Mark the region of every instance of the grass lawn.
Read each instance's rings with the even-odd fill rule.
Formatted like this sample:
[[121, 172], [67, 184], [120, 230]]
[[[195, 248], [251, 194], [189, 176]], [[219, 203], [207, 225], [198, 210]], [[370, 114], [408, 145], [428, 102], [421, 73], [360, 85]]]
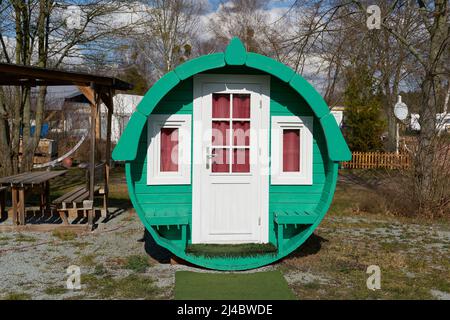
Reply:
[[[402, 217], [386, 212], [385, 200], [373, 190], [362, 185], [341, 182], [338, 186], [330, 210], [311, 238], [297, 250], [278, 265], [296, 296], [301, 300], [314, 299], [432, 299], [441, 298], [450, 299], [450, 280], [449, 276], [450, 264], [450, 224], [448, 220], [442, 219], [431, 220], [418, 217]], [[381, 271], [381, 289], [373, 291], [366, 287], [367, 276], [366, 271], [369, 265], [378, 265]]]
[[231, 300], [235, 299], [240, 300], [294, 300], [295, 298], [293, 293], [289, 287], [281, 272], [277, 271], [250, 273], [201, 273], [182, 271], [175, 273], [175, 299], [180, 300], [186, 299], [187, 300]]
[[[142, 241], [143, 225], [132, 209], [104, 223], [98, 231], [81, 236], [65, 232], [43, 233], [9, 233], [0, 235], [0, 249], [7, 250], [0, 260], [0, 299], [238, 299], [445, 299], [450, 300], [450, 219], [431, 219], [424, 217], [407, 217], [395, 215], [388, 210], [387, 200], [377, 192], [377, 185], [389, 180], [378, 172], [344, 172], [339, 183], [330, 210], [308, 241], [287, 257], [271, 266], [271, 272], [235, 273], [205, 273], [179, 272], [169, 264], [160, 264], [149, 258]], [[131, 208], [123, 176], [123, 168], [117, 167], [112, 170], [112, 181], [110, 191], [110, 205], [126, 209]], [[74, 167], [63, 177], [55, 179], [51, 185], [53, 198], [84, 182], [84, 170]], [[66, 267], [73, 264], [81, 267], [82, 273], [81, 281], [82, 290], [73, 292], [66, 289]], [[375, 264], [381, 269], [381, 289], [373, 291], [367, 288], [367, 267]], [[191, 254], [222, 255], [224, 246], [190, 246]], [[269, 255], [271, 249], [267, 247], [236, 246], [227, 250], [227, 254], [241, 255], [259, 249]], [[21, 246], [29, 249], [17, 250]]]

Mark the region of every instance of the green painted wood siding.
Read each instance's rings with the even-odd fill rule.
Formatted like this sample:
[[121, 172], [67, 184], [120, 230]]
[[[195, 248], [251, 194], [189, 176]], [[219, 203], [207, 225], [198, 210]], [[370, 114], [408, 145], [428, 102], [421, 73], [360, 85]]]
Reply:
[[[139, 147], [136, 160], [131, 162], [131, 173], [134, 183], [136, 199], [144, 212], [159, 212], [170, 211], [191, 212], [192, 208], [192, 185], [147, 185], [147, 145], [147, 125], [142, 132], [139, 143]], [[180, 82], [169, 94], [165, 96], [152, 112], [152, 114], [192, 114], [193, 102], [193, 82], [190, 78], [189, 80]], [[170, 228], [161, 227], [159, 231], [161, 235], [175, 242], [181, 242], [180, 231], [175, 225]], [[188, 238], [190, 238], [190, 228], [188, 228]]]
[[[326, 167], [328, 160], [326, 152], [326, 146], [323, 132], [317, 119], [314, 117], [313, 128], [313, 185], [308, 186], [304, 185], [269, 185], [269, 219], [270, 223], [269, 228], [270, 232], [269, 236], [269, 240], [274, 243], [276, 242], [273, 212], [276, 210], [297, 210], [314, 211], [320, 202], [322, 197], [326, 180]], [[300, 96], [286, 84], [276, 78], [271, 77], [270, 104], [270, 116], [314, 116], [312, 110]]]
[[[313, 137], [313, 186], [291, 186], [285, 185], [269, 187], [269, 208], [270, 212], [269, 237], [271, 242], [276, 242], [276, 236], [274, 228], [272, 212], [276, 209], [314, 210], [323, 198], [324, 185], [331, 177], [327, 178], [326, 171], [328, 164], [324, 135], [317, 119], [315, 119]], [[152, 186], [147, 185], [147, 127], [141, 134], [137, 159], [131, 163], [131, 173], [135, 186], [136, 199], [144, 211], [155, 211], [173, 210], [190, 211], [192, 207], [192, 185], [174, 185]], [[287, 85], [273, 76], [271, 80], [270, 116], [290, 115], [305, 116], [314, 116], [313, 112], [302, 98]], [[156, 107], [152, 114], [192, 114], [193, 109], [193, 82], [191, 77], [177, 85]], [[187, 234], [190, 240], [190, 227]], [[167, 231], [167, 236], [173, 231]]]

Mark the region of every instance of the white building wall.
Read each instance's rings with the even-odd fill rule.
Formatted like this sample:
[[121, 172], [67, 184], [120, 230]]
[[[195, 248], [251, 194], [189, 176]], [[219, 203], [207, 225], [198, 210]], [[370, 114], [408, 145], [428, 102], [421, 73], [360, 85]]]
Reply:
[[[138, 95], [120, 94], [116, 94], [113, 99], [114, 105], [114, 111], [112, 119], [111, 130], [112, 128], [111, 136], [111, 140], [113, 143], [117, 143], [123, 132], [129, 120], [129, 119], [139, 103], [140, 103], [143, 97]], [[102, 112], [102, 135], [106, 134], [107, 112], [106, 106], [102, 104], [101, 108]]]

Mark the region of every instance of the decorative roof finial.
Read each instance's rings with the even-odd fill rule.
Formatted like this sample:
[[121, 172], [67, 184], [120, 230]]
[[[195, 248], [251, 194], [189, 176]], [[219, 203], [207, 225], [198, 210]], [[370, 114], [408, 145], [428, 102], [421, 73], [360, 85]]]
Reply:
[[225, 51], [225, 60], [226, 64], [231, 65], [241, 65], [245, 64], [246, 58], [247, 53], [245, 47], [241, 41], [238, 37], [233, 37], [235, 38], [232, 38]]

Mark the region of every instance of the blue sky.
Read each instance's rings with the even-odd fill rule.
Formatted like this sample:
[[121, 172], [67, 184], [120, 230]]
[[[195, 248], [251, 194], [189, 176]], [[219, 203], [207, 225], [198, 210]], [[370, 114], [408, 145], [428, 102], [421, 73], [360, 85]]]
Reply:
[[[288, 7], [292, 5], [295, 1], [296, 0], [270, 0], [269, 3], [269, 9], [276, 8], [284, 7]], [[220, 3], [223, 2], [227, 2], [227, 0], [208, 0], [211, 5], [213, 11], [214, 10], [215, 11]]]

